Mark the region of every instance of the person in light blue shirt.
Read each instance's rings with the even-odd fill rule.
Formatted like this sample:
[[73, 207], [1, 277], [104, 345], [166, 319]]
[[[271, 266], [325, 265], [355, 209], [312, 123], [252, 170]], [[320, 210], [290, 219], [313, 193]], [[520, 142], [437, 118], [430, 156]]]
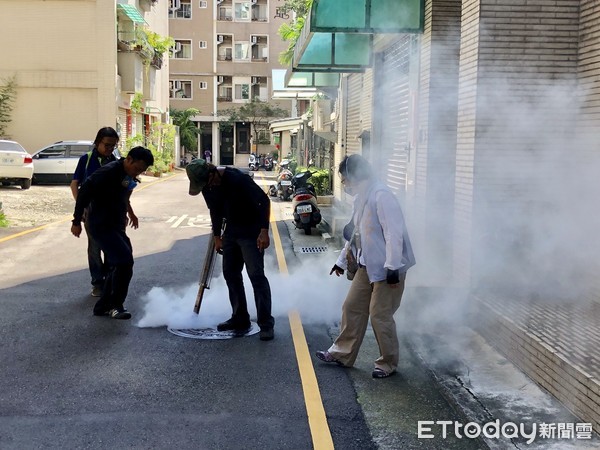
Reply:
[[386, 378], [396, 372], [399, 356], [399, 345], [393, 316], [400, 306], [407, 270], [415, 264], [415, 260], [401, 207], [394, 193], [384, 184], [375, 179], [369, 162], [360, 155], [350, 155], [339, 164], [339, 172], [344, 189], [349, 195], [355, 195], [352, 219], [344, 229], [345, 245], [330, 273], [339, 276], [350, 269], [352, 283], [342, 308], [342, 318], [339, 335], [328, 351], [317, 351], [316, 356], [323, 361], [349, 367], [353, 366], [366, 331], [369, 318], [379, 346], [380, 356], [375, 360], [372, 376], [376, 378]]

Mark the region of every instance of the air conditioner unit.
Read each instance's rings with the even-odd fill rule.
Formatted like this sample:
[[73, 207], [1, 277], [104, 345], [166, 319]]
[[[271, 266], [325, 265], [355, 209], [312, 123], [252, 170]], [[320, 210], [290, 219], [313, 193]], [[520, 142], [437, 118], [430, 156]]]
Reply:
[[220, 84], [224, 82], [224, 77], [222, 76], [217, 76], [217, 83]]
[[169, 5], [169, 9], [173, 10], [177, 10], [181, 8], [181, 1], [179, 0], [170, 0]]
[[222, 43], [224, 40], [224, 36], [222, 35], [217, 35], [217, 42]]
[[251, 40], [252, 44], [256, 44], [258, 41], [258, 36], [251, 36]]
[[253, 85], [260, 84], [260, 78], [255, 76], [254, 76], [252, 77], [251, 78], [251, 82]]

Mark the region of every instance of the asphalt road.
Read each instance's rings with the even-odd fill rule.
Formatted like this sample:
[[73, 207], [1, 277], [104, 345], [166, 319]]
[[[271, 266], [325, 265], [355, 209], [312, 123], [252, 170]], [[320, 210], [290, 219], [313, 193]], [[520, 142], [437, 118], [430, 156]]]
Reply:
[[[299, 255], [294, 250], [299, 243], [321, 244], [319, 235], [301, 237], [289, 225], [289, 205], [274, 205], [280, 244], [290, 275], [280, 276], [275, 238], [266, 255], [269, 276], [273, 283], [276, 340], [261, 343], [257, 336], [226, 340], [200, 340], [183, 338], [169, 333], [164, 325], [140, 328], [139, 321], [148, 316], [152, 288], [165, 289], [165, 312], [174, 311], [167, 301], [180, 289], [194, 292], [208, 237], [208, 213], [202, 198], [187, 195], [187, 180], [183, 174], [144, 185], [133, 194], [132, 204], [140, 220], [140, 229], [130, 231], [135, 257], [134, 274], [126, 306], [134, 315], [130, 322], [93, 317], [84, 238], [73, 238], [68, 221], [55, 223], [33, 232], [0, 242], [1, 275], [0, 280], [0, 355], [3, 366], [0, 376], [0, 449], [58, 448], [125, 449], [312, 449], [314, 430], [306, 400], [316, 392], [302, 383], [301, 372], [314, 370], [318, 384], [317, 394], [327, 417], [327, 428], [336, 449], [406, 448], [478, 448], [474, 441], [420, 440], [416, 436], [417, 421], [434, 417], [456, 417], [417, 358], [404, 348], [401, 375], [387, 380], [374, 380], [369, 376], [376, 354], [374, 339], [368, 336], [355, 369], [345, 369], [299, 358], [287, 311], [298, 308], [309, 352], [330, 347], [331, 328], [339, 314], [339, 305], [348, 286], [327, 276], [316, 257]], [[221, 314], [220, 320], [228, 318], [228, 301], [225, 294], [202, 309], [201, 314]]]

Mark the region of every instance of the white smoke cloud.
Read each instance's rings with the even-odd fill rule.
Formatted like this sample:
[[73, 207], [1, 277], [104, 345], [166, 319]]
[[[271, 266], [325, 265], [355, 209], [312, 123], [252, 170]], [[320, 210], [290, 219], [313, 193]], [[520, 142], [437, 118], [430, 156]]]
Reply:
[[[335, 257], [329, 255], [322, 259], [311, 258], [310, 262], [300, 266], [287, 276], [278, 273], [274, 267], [267, 267], [265, 271], [271, 287], [272, 295], [272, 313], [276, 320], [286, 317], [289, 311], [296, 310], [301, 314], [302, 323], [323, 323], [328, 324], [338, 320], [341, 316], [341, 306], [351, 282], [342, 277], [328, 276], [329, 272], [335, 261]], [[219, 274], [212, 280], [210, 289], [205, 291], [199, 315], [192, 312], [199, 286], [195, 283], [180, 289], [167, 289], [160, 287], [153, 287], [142, 299], [144, 306], [144, 315], [136, 325], [140, 327], [157, 327], [166, 326], [179, 329], [216, 327], [217, 324], [232, 317], [227, 286], [218, 268]], [[256, 311], [251, 283], [244, 269], [243, 276], [249, 312], [252, 320], [256, 321]], [[218, 258], [216, 264], [220, 266], [222, 259]]]

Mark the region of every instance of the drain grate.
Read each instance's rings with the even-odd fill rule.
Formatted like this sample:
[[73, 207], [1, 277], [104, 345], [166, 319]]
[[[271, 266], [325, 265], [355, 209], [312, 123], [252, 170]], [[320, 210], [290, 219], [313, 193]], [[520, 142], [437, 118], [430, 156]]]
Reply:
[[[237, 337], [242, 337], [230, 331], [219, 332], [214, 328], [179, 329], [168, 327], [167, 330], [173, 334], [182, 337], [197, 339], [213, 340], [222, 339], [229, 339]], [[260, 330], [257, 324], [251, 321], [251, 329], [243, 335], [243, 337], [257, 334]]]
[[318, 253], [322, 253], [327, 252], [328, 248], [327, 246], [316, 246], [314, 247], [301, 247], [298, 249], [300, 253], [307, 253], [311, 254]]

